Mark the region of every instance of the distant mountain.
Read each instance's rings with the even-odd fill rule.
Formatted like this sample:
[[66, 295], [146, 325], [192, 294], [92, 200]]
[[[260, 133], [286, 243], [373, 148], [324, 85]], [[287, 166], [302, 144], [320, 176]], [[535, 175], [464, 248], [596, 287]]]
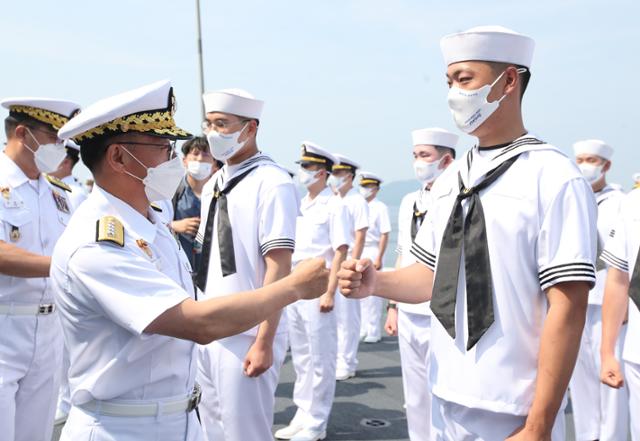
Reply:
[[419, 189], [419, 183], [414, 179], [409, 180], [395, 181], [383, 185], [378, 195], [378, 197], [381, 201], [390, 206], [399, 206], [402, 199], [406, 194], [415, 191]]

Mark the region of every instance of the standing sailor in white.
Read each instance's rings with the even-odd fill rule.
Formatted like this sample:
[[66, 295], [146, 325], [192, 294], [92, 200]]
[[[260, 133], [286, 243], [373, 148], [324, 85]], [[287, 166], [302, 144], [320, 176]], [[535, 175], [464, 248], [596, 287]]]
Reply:
[[[609, 265], [602, 308], [601, 372], [600, 377], [603, 383], [614, 389], [628, 388], [631, 437], [633, 441], [640, 441], [640, 188], [634, 188], [623, 201], [619, 217], [611, 237], [607, 242], [600, 258]], [[621, 355], [619, 346], [621, 337], [625, 337]]]
[[50, 174], [68, 185], [73, 190], [67, 194], [71, 201], [72, 206], [74, 210], [87, 198], [87, 193], [84, 185], [83, 185], [71, 174], [75, 166], [79, 161], [80, 148], [74, 141], [69, 139], [64, 141], [66, 152], [66, 156], [56, 171]]
[[[360, 165], [340, 154], [333, 154], [339, 162], [332, 167], [332, 175], [329, 179], [329, 185], [337, 195], [341, 197], [350, 214], [351, 220], [351, 236], [349, 246], [349, 259], [359, 259], [363, 251], [369, 224], [369, 211], [367, 202], [352, 185]], [[335, 305], [337, 317], [337, 335], [338, 339], [336, 377], [339, 382], [355, 376], [358, 362], [357, 357], [361, 317], [359, 299], [347, 299], [342, 296], [337, 296]]]
[[535, 42], [530, 38], [499, 26], [484, 26], [444, 37], [441, 42], [450, 88], [448, 99], [457, 126], [478, 138], [478, 145], [444, 171], [431, 188], [432, 205], [411, 249], [419, 263], [396, 271], [376, 273], [368, 260], [344, 262], [339, 275], [339, 284], [344, 295], [360, 297], [374, 293], [397, 301], [418, 303], [431, 299], [432, 321], [430, 376], [433, 396], [431, 438], [436, 439], [492, 440], [565, 439], [563, 401], [578, 352], [587, 307], [588, 291], [595, 283], [595, 269], [597, 208], [592, 190], [573, 162], [557, 149], [527, 133], [522, 119], [521, 100], [528, 79]]
[[[626, 440], [628, 435], [628, 389], [624, 386], [616, 390], [604, 385], [600, 381], [600, 346], [602, 330], [602, 301], [607, 270], [603, 261], [599, 259], [596, 263], [596, 284], [589, 294], [589, 304], [580, 349], [570, 384], [576, 439], [580, 441], [601, 440]], [[598, 255], [600, 255], [605, 243], [613, 233], [625, 194], [615, 186], [606, 182], [606, 173], [610, 170], [613, 148], [601, 140], [590, 139], [576, 142], [573, 147], [576, 162], [583, 175], [591, 185], [598, 205]], [[619, 357], [624, 341], [625, 326], [618, 340], [618, 349], [615, 356]]]
[[[318, 295], [325, 289], [323, 261], [299, 265], [299, 274], [265, 288], [222, 298], [196, 302], [188, 260], [169, 229], [155, 210], [150, 209], [150, 201], [169, 199], [186, 173], [181, 160], [175, 153], [173, 140], [190, 137], [174, 122], [175, 100], [169, 81], [161, 81], [95, 103], [60, 129], [60, 136], [74, 138], [81, 146], [82, 159], [95, 177], [95, 188], [73, 217], [68, 228], [56, 246], [52, 260], [51, 273], [65, 340], [70, 356], [71, 410], [61, 438], [65, 441], [124, 441], [165, 440], [202, 441], [204, 437], [194, 411], [199, 399], [199, 391], [194, 381], [196, 374], [196, 342], [204, 344], [245, 330], [302, 296]], [[301, 283], [304, 276], [311, 283]]]
[[[196, 280], [204, 298], [214, 298], [267, 285], [287, 275], [291, 270], [291, 258], [295, 245], [296, 218], [299, 212], [299, 202], [294, 185], [287, 171], [257, 149], [256, 136], [264, 103], [243, 90], [229, 89], [203, 95], [208, 127], [207, 136], [213, 157], [226, 163], [205, 185], [202, 192], [201, 222], [196, 240], [202, 243], [202, 264]], [[276, 387], [286, 350], [286, 319], [277, 312], [262, 323], [244, 333], [220, 340], [201, 348], [199, 355], [199, 381], [204, 391], [200, 415], [207, 439], [221, 441], [271, 440]]]
[[[384, 256], [387, 247], [391, 225], [387, 206], [376, 198], [383, 180], [378, 176], [369, 172], [360, 172], [359, 191], [368, 203], [369, 213], [369, 227], [367, 231], [362, 257], [371, 259], [374, 263], [376, 270], [382, 269]], [[361, 320], [360, 337], [366, 343], [378, 343], [381, 339], [381, 324], [383, 300], [379, 297], [371, 296], [360, 301], [361, 313]]]
[[[409, 437], [411, 441], [428, 441], [430, 432], [431, 388], [429, 381], [429, 345], [431, 337], [431, 316], [428, 302], [415, 304], [405, 303], [396, 304], [392, 300], [388, 306], [385, 328], [390, 335], [398, 335], [398, 339], [401, 362], [403, 386]], [[413, 242], [422, 223], [429, 214], [430, 200], [429, 193], [434, 181], [455, 160], [455, 149], [459, 136], [440, 128], [427, 128], [412, 131], [414, 167], [415, 176], [420, 183], [420, 189], [405, 196], [402, 200], [398, 215], [398, 240], [396, 269], [407, 267], [415, 263], [416, 259], [410, 252]]]
[[65, 147], [56, 132], [79, 107], [76, 103], [43, 98], [10, 98], [2, 101], [1, 105], [9, 110], [9, 115], [4, 121], [7, 144], [0, 156], [0, 327], [4, 336], [0, 341], [0, 438], [14, 441], [50, 441], [52, 432], [61, 369], [62, 339], [49, 276], [50, 260], [54, 245], [68, 224], [73, 209], [68, 194], [71, 190], [66, 184], [47, 174], [56, 170], [65, 157]]
[[274, 436], [278, 439], [290, 439], [296, 441], [313, 441], [324, 439], [335, 393], [336, 381], [337, 329], [334, 306], [337, 284], [337, 272], [346, 257], [351, 237], [351, 225], [349, 213], [342, 200], [327, 187], [327, 180], [337, 159], [330, 153], [314, 143], [307, 141], [303, 143], [298, 176], [299, 181], [309, 192], [301, 200], [301, 212], [296, 225], [296, 247], [293, 257], [294, 265], [307, 258], [322, 257], [331, 271], [327, 291], [319, 299], [299, 301], [287, 307], [287, 315], [292, 361], [296, 374], [293, 395], [293, 400], [298, 409], [288, 426], [277, 431]]

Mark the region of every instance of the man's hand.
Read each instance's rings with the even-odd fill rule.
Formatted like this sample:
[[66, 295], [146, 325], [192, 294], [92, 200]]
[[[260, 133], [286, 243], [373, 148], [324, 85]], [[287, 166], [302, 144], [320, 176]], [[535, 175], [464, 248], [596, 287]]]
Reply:
[[602, 357], [600, 379], [602, 383], [608, 386], [613, 388], [618, 389], [624, 385], [624, 378], [619, 362], [614, 356]]
[[388, 335], [393, 336], [398, 336], [398, 315], [397, 308], [389, 308], [387, 312], [387, 316], [384, 328]]
[[382, 258], [380, 256], [374, 261], [374, 265], [375, 269], [379, 271], [380, 270], [383, 268]]
[[196, 235], [200, 224], [200, 217], [191, 217], [179, 220], [175, 220], [171, 222], [171, 227], [176, 233], [189, 235], [194, 236]]
[[320, 296], [320, 312], [322, 313], [326, 313], [331, 312], [334, 308], [334, 295], [336, 294], [327, 292]]
[[342, 263], [341, 268], [337, 275], [341, 293], [346, 297], [355, 299], [364, 298], [373, 294], [374, 288], [376, 283], [377, 273], [370, 259], [362, 259], [358, 260], [350, 260]]
[[329, 272], [325, 267], [325, 260], [322, 258], [315, 258], [303, 261], [297, 265], [292, 272], [290, 277], [299, 298], [307, 300], [317, 298], [327, 291]]
[[273, 354], [272, 347], [268, 344], [256, 341], [250, 348], [245, 357], [243, 365], [243, 371], [246, 376], [251, 377], [258, 377], [272, 366], [273, 362]]
[[514, 431], [505, 441], [551, 441], [551, 433], [545, 434], [530, 428], [525, 425], [524, 425]]

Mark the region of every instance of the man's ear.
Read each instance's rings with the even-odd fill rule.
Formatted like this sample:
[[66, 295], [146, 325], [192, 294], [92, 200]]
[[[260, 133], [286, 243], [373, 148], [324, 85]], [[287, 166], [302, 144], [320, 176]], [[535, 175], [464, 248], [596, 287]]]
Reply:
[[510, 65], [505, 71], [504, 75], [505, 79], [505, 83], [504, 94], [512, 93], [517, 90], [518, 86], [518, 82], [520, 81], [520, 75], [519, 75], [516, 67]]
[[106, 150], [103, 163], [108, 169], [116, 172], [121, 173], [125, 170], [124, 155], [127, 153], [122, 149], [122, 145], [114, 143], [109, 145]]
[[454, 161], [452, 156], [448, 153], [446, 153], [442, 158], [441, 164], [441, 168], [444, 169], [447, 167]]
[[22, 124], [17, 124], [14, 130], [14, 137], [15, 137], [21, 141], [24, 141], [28, 136], [29, 135], [26, 126]]
[[606, 160], [604, 165], [603, 168], [603, 172], [605, 173], [609, 171], [611, 167], [611, 162], [610, 160]]

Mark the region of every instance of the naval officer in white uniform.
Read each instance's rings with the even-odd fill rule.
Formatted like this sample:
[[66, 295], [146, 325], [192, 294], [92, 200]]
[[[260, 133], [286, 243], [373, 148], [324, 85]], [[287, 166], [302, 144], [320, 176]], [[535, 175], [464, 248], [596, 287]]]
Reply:
[[[202, 243], [201, 266], [196, 281], [205, 298], [218, 297], [267, 285], [287, 275], [291, 270], [291, 259], [295, 245], [296, 218], [299, 212], [299, 202], [294, 185], [287, 171], [258, 149], [256, 137], [264, 103], [245, 91], [237, 89], [227, 89], [203, 95], [207, 121], [207, 136], [213, 157], [226, 163], [203, 187], [201, 202], [201, 222], [196, 240]], [[271, 441], [276, 388], [286, 349], [286, 317], [277, 312], [262, 323], [244, 333], [214, 342], [201, 349], [199, 361], [199, 381], [203, 389], [203, 403], [200, 414], [207, 439], [226, 441]]]
[[175, 98], [169, 81], [160, 81], [95, 103], [62, 127], [58, 136], [75, 139], [81, 146], [82, 160], [96, 177], [93, 192], [74, 215], [67, 229], [54, 250], [51, 273], [56, 301], [59, 306], [64, 337], [70, 356], [69, 377], [72, 407], [61, 437], [64, 441], [148, 440], [203, 441], [203, 434], [194, 412], [199, 400], [199, 390], [194, 383], [196, 372], [196, 342], [204, 344], [248, 329], [302, 296], [316, 296], [327, 287], [323, 261], [299, 265], [299, 273], [263, 289], [196, 303], [189, 262], [158, 212], [150, 208], [150, 201], [169, 199], [186, 172], [175, 152], [173, 140], [189, 138], [189, 134], [175, 125]]
[[[362, 257], [368, 258], [372, 260], [376, 269], [380, 270], [384, 265], [384, 255], [387, 248], [391, 226], [387, 206], [377, 198], [383, 179], [373, 173], [364, 171], [359, 173], [359, 191], [368, 203], [369, 213], [369, 222]], [[361, 319], [360, 338], [366, 343], [378, 343], [381, 339], [381, 324], [383, 301], [378, 297], [372, 296], [360, 301], [361, 313]]]
[[[596, 264], [596, 284], [589, 294], [589, 302], [586, 321], [576, 365], [570, 384], [576, 439], [580, 441], [603, 440], [626, 440], [628, 435], [628, 390], [626, 385], [617, 390], [604, 385], [600, 382], [600, 345], [602, 329], [602, 301], [606, 276], [606, 266], [600, 259]], [[606, 176], [611, 167], [611, 160], [614, 152], [612, 147], [603, 141], [594, 139], [589, 139], [576, 142], [573, 147], [576, 162], [583, 175], [591, 185], [598, 205], [598, 255], [600, 255], [605, 243], [614, 231], [624, 195], [617, 185], [607, 183]], [[618, 342], [618, 357], [624, 342], [625, 325]]]
[[52, 432], [61, 368], [62, 339], [49, 276], [50, 258], [54, 245], [68, 224], [73, 208], [68, 195], [72, 190], [66, 184], [47, 174], [56, 170], [66, 155], [62, 140], [58, 139], [56, 131], [79, 109], [78, 103], [44, 98], [7, 98], [0, 103], [10, 111], [4, 122], [7, 143], [4, 151], [0, 152], [0, 328], [3, 334], [0, 345], [0, 438], [21, 441], [50, 441]]
[[459, 128], [478, 138], [478, 145], [447, 169], [431, 187], [432, 205], [411, 250], [419, 262], [398, 271], [376, 273], [369, 261], [345, 262], [339, 274], [341, 291], [348, 296], [362, 297], [373, 293], [398, 301], [420, 302], [431, 299], [432, 321], [430, 377], [433, 392], [431, 437], [437, 439], [493, 440], [564, 439], [564, 398], [577, 355], [587, 308], [588, 291], [595, 283], [596, 226], [597, 210], [592, 190], [573, 162], [557, 149], [528, 133], [522, 120], [521, 100], [529, 79], [534, 43], [531, 38], [499, 26], [484, 26], [444, 37], [440, 43], [447, 67], [449, 107]]
[[[616, 390], [627, 387], [629, 392], [629, 408], [631, 435], [633, 441], [640, 440], [640, 226], [640, 188], [635, 188], [623, 200], [619, 217], [615, 227], [601, 255], [601, 259], [609, 265], [602, 308], [601, 372], [600, 377], [603, 383]], [[619, 346], [621, 336], [624, 336], [624, 344], [621, 354]]]
[[73, 176], [72, 172], [74, 168], [80, 160], [80, 148], [73, 140], [70, 139], [63, 141], [66, 149], [66, 156], [56, 171], [50, 174], [59, 179], [70, 187], [72, 191], [68, 195], [70, 199], [74, 210], [86, 199], [87, 193], [84, 185], [83, 185]]
[[[337, 195], [341, 197], [350, 214], [352, 227], [351, 239], [349, 245], [349, 259], [360, 259], [364, 248], [369, 221], [369, 211], [367, 202], [354, 187], [354, 182], [357, 171], [360, 167], [356, 162], [340, 154], [333, 154], [339, 162], [332, 167], [332, 175], [329, 180], [329, 185]], [[342, 296], [337, 296], [335, 305], [337, 317], [337, 332], [338, 340], [336, 378], [339, 382], [355, 376], [358, 362], [357, 357], [361, 321], [359, 299], [347, 299]]]
[[351, 234], [350, 216], [340, 197], [333, 194], [326, 181], [331, 174], [332, 166], [339, 161], [329, 151], [307, 140], [302, 147], [302, 155], [299, 161], [300, 168], [297, 174], [300, 183], [309, 191], [301, 200], [301, 213], [296, 222], [296, 247], [293, 257], [294, 265], [309, 257], [322, 257], [331, 271], [327, 292], [318, 299], [299, 301], [287, 307], [287, 317], [292, 361], [296, 375], [292, 399], [298, 409], [288, 426], [275, 432], [276, 439], [290, 439], [296, 441], [314, 441], [325, 438], [335, 392], [336, 381], [337, 327], [334, 305], [337, 285], [337, 271], [347, 255]]
[[[431, 396], [428, 371], [429, 365], [429, 345], [431, 333], [431, 320], [429, 302], [414, 304], [389, 302], [385, 327], [389, 335], [398, 335], [398, 339], [401, 361], [403, 388], [409, 437], [411, 441], [429, 441]], [[396, 269], [407, 267], [416, 262], [415, 258], [410, 252], [413, 242], [420, 227], [428, 215], [431, 202], [429, 195], [433, 183], [455, 159], [455, 149], [459, 136], [441, 128], [426, 128], [412, 131], [414, 173], [420, 185], [420, 189], [405, 196], [402, 200], [398, 214], [398, 239]]]

